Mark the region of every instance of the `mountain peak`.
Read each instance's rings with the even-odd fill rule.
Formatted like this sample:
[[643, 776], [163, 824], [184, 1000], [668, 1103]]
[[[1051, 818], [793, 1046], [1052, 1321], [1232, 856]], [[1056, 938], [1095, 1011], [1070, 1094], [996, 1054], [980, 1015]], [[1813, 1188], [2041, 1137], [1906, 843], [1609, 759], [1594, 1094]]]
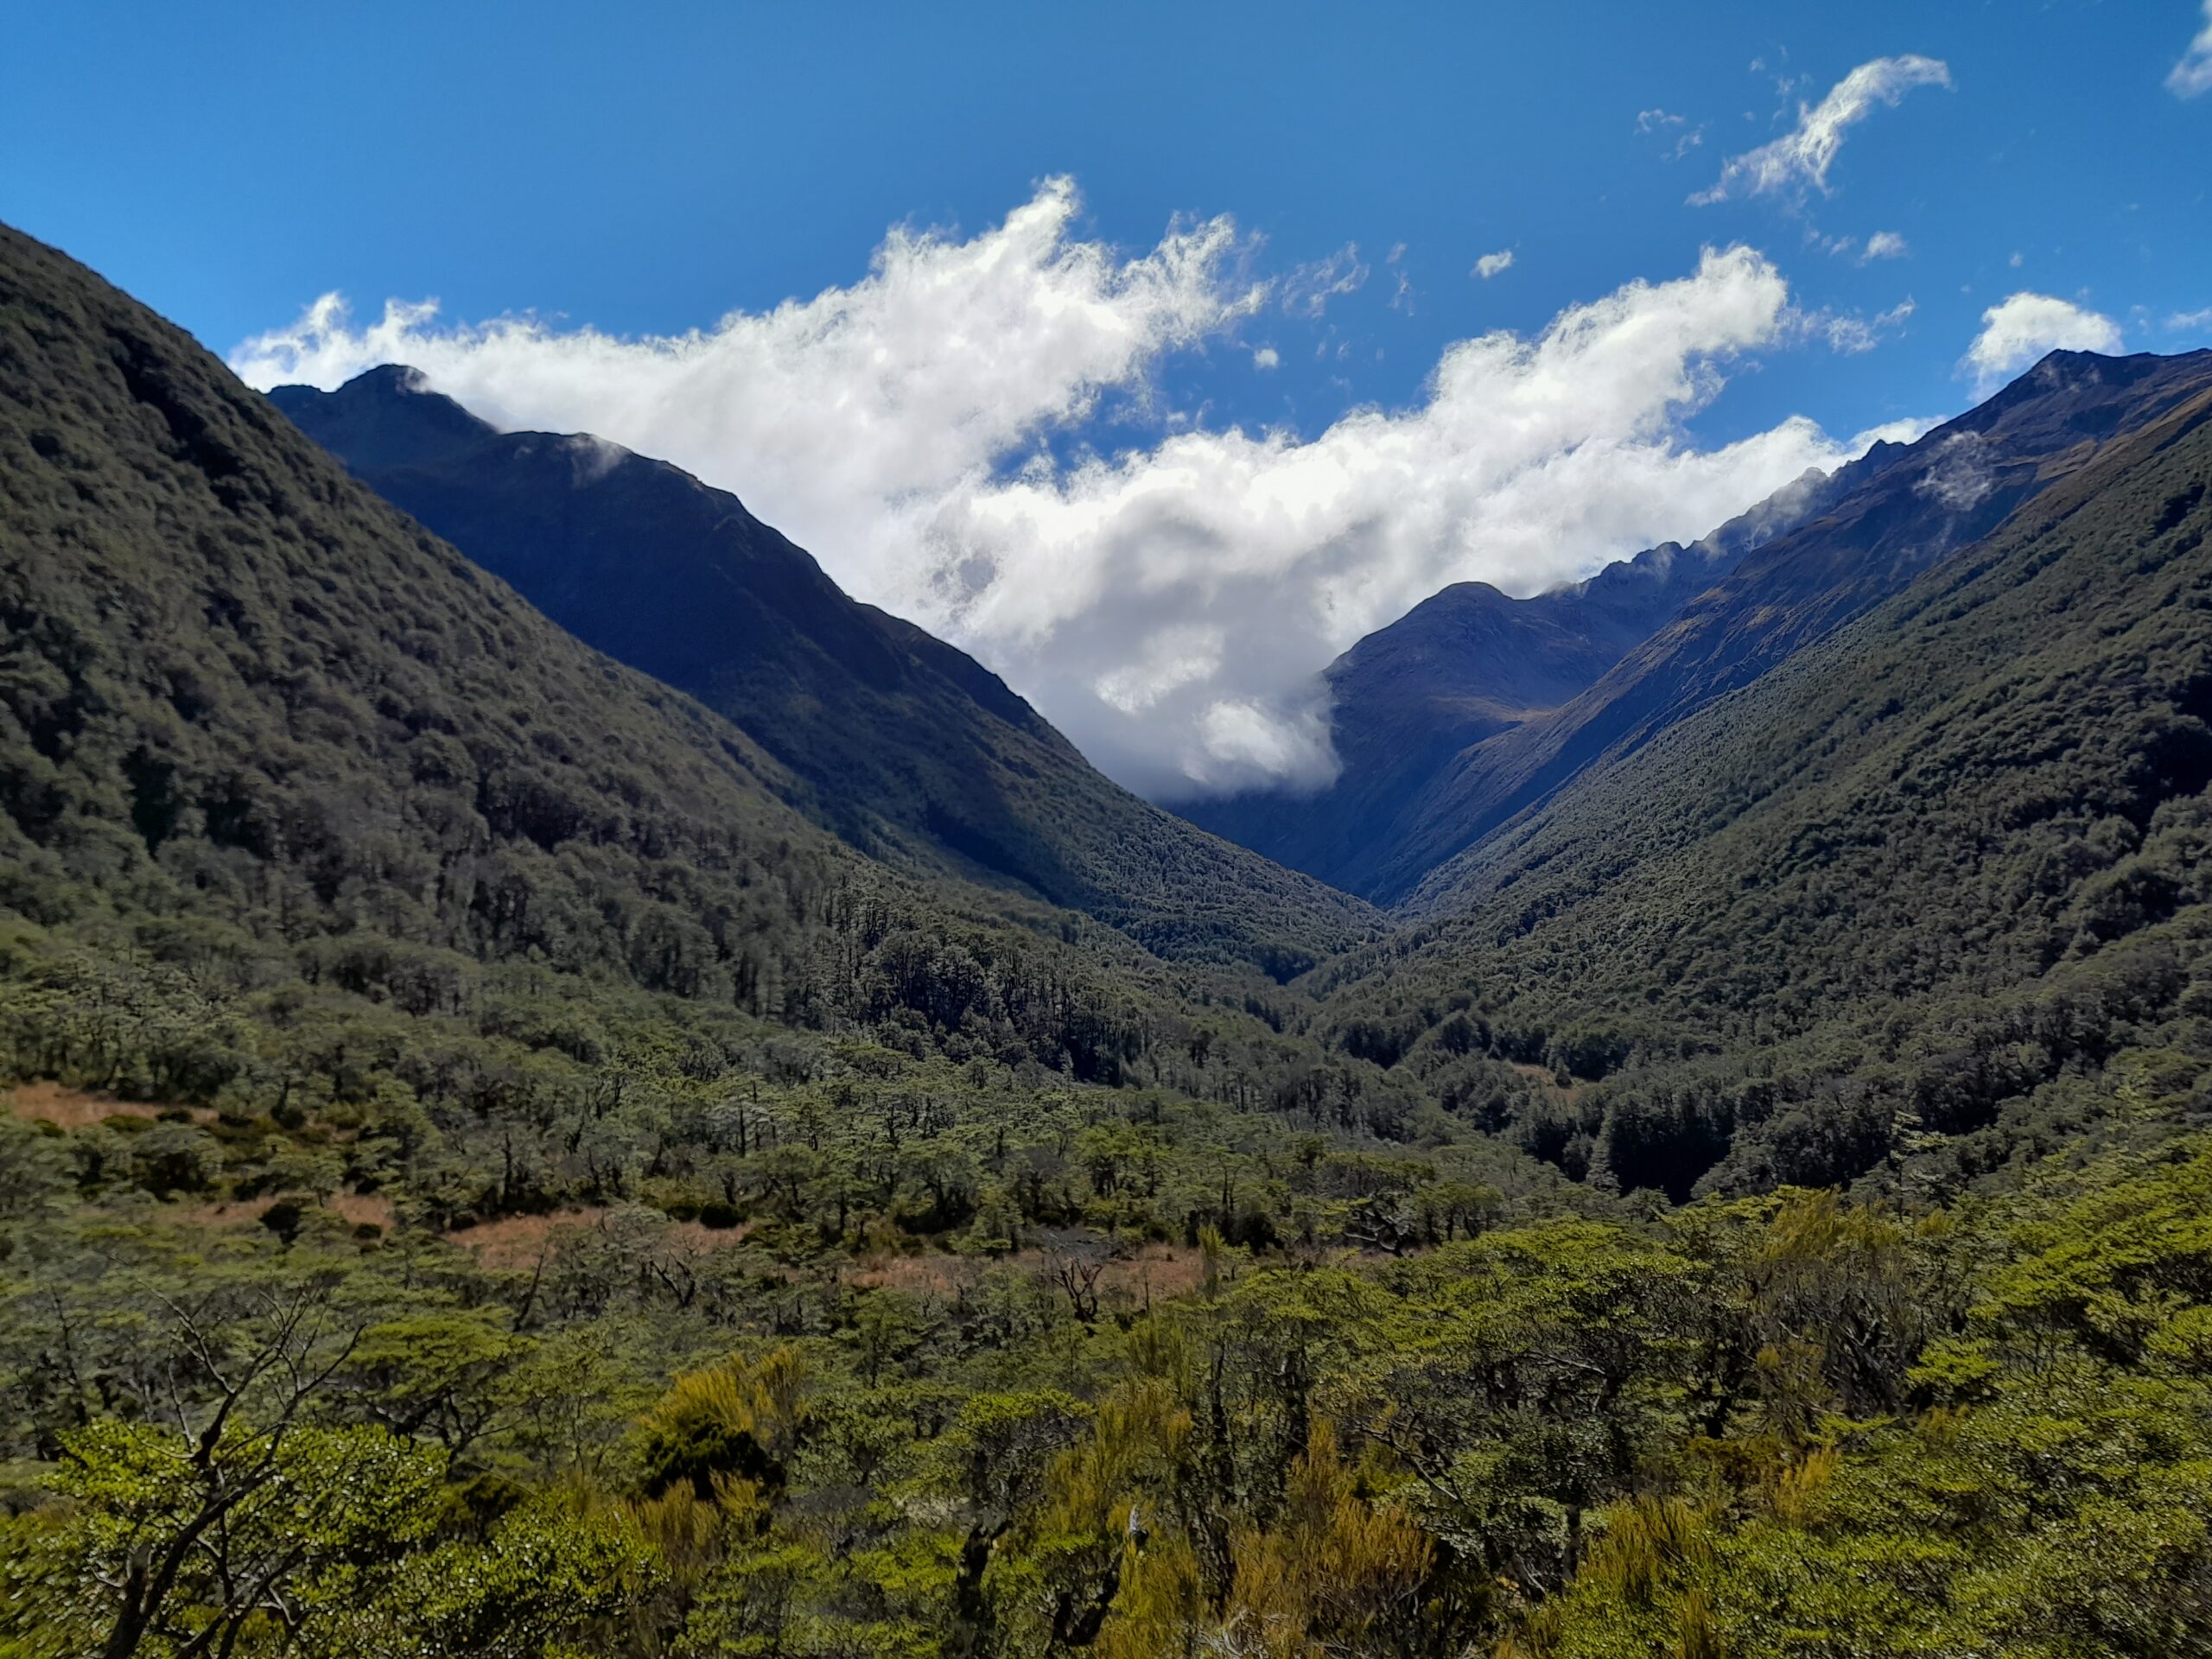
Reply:
[[343, 454], [356, 471], [422, 467], [446, 461], [499, 435], [498, 429], [448, 397], [431, 389], [427, 376], [410, 365], [391, 364], [371, 368], [329, 393], [303, 384], [278, 386], [267, 394], [272, 403], [296, 422], [310, 409], [323, 432], [341, 435], [342, 441], [326, 438], [326, 446]]

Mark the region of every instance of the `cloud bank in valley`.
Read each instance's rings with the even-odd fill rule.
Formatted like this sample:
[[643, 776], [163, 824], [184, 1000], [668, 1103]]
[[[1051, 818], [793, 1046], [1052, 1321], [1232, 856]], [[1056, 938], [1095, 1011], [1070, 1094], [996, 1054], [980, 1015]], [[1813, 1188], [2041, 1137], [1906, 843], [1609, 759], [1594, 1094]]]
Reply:
[[376, 321], [357, 324], [334, 294], [232, 355], [249, 383], [334, 385], [380, 362], [411, 363], [436, 387], [501, 426], [594, 433], [739, 493], [754, 512], [809, 548], [848, 589], [957, 642], [1002, 674], [1112, 776], [1163, 800], [1268, 783], [1319, 784], [1334, 770], [1316, 674], [1337, 652], [1450, 582], [1479, 578], [1526, 594], [1657, 541], [1699, 535], [1802, 472], [1859, 454], [1876, 433], [1839, 442], [1797, 416], [1722, 446], [1701, 447], [1682, 423], [1720, 393], [1732, 363], [1808, 334], [1780, 272], [1751, 249], [1708, 250], [1689, 272], [1570, 307], [1533, 336], [1502, 331], [1452, 344], [1410, 408], [1352, 410], [1316, 436], [1156, 422], [1168, 435], [1120, 453], [1056, 459], [1047, 441], [1088, 430], [1103, 399], [1155, 400], [1154, 374], [1171, 353], [1230, 340], [1263, 309], [1297, 308], [1322, 287], [1308, 272], [1275, 284], [1253, 276], [1254, 246], [1228, 219], [1177, 225], [1151, 250], [1128, 255], [1077, 233], [1080, 204], [1071, 182], [1051, 179], [1001, 223], [975, 235], [894, 231], [858, 282], [678, 336], [626, 339], [523, 316], [449, 324], [429, 304], [390, 303]]

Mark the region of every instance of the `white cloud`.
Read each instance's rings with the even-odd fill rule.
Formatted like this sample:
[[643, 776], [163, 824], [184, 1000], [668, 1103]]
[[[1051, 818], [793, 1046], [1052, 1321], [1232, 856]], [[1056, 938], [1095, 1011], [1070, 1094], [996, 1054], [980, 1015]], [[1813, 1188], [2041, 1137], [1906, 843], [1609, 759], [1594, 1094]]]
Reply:
[[1906, 257], [1910, 250], [1906, 239], [1900, 232], [1882, 230], [1869, 236], [1860, 257], [1861, 264], [1884, 259]]
[[1972, 342], [1961, 365], [1973, 373], [1977, 396], [1985, 396], [2052, 350], [2070, 350], [2111, 353], [2122, 348], [2122, 333], [2113, 319], [2057, 297], [2024, 291], [2014, 294], [1983, 312], [1983, 327]]
[[1840, 354], [1857, 355], [1874, 349], [1888, 334], [1898, 328], [1914, 315], [1917, 307], [1910, 296], [1895, 306], [1870, 318], [1859, 315], [1824, 311], [1806, 314], [1801, 322], [1806, 333], [1825, 340], [1831, 349]]
[[[1781, 273], [1751, 250], [1707, 251], [1692, 272], [1568, 308], [1534, 336], [1501, 331], [1451, 345], [1411, 408], [1352, 410], [1314, 437], [1160, 421], [1148, 447], [1057, 460], [1046, 440], [1124, 429], [1085, 423], [1106, 397], [1145, 395], [1166, 355], [1230, 337], [1268, 296], [1242, 271], [1249, 245], [1225, 219], [1176, 227], [1154, 249], [1131, 257], [1077, 237], [1074, 190], [1054, 180], [1001, 225], [969, 238], [896, 232], [855, 283], [681, 336], [627, 340], [522, 319], [448, 326], [428, 307], [396, 305], [360, 327], [327, 298], [296, 326], [241, 346], [232, 362], [255, 385], [302, 379], [329, 387], [378, 362], [413, 363], [433, 385], [505, 425], [594, 432], [736, 491], [858, 596], [912, 618], [989, 663], [1115, 777], [1163, 798], [1272, 779], [1319, 781], [1333, 768], [1317, 671], [1345, 646], [1452, 581], [1478, 578], [1526, 594], [1657, 542], [1699, 536], [1806, 470], [1847, 460], [1874, 435], [1839, 443], [1801, 416], [1708, 448], [1682, 423], [1720, 394], [1732, 362], [1802, 337]], [[1342, 284], [1357, 256], [1272, 289], [1278, 299]]]
[[1981, 432], [1965, 431], [1954, 434], [1942, 442], [1914, 488], [1916, 493], [1933, 499], [1951, 512], [1964, 512], [1987, 498], [1996, 486], [1996, 474], [1987, 457], [1988, 440]]
[[1411, 315], [1414, 308], [1414, 293], [1408, 275], [1402, 264], [1408, 245], [1402, 241], [1394, 245], [1386, 260], [1386, 264], [1393, 268], [1395, 276], [1394, 291], [1389, 303], [1390, 308]]
[[1360, 260], [1357, 244], [1349, 244], [1325, 260], [1299, 266], [1282, 284], [1281, 305], [1285, 312], [1310, 318], [1321, 318], [1330, 301], [1356, 292], [1363, 285], [1370, 274], [1369, 266]]
[[1264, 371], [1274, 370], [1280, 365], [1281, 359], [1279, 352], [1273, 346], [1265, 346], [1255, 349], [1253, 353], [1253, 362], [1255, 368]]
[[2175, 313], [2168, 317], [2164, 325], [2170, 331], [2191, 331], [2212, 328], [2212, 308], [2193, 311]]
[[1678, 160], [1702, 143], [1706, 129], [1703, 124], [1690, 128], [1685, 116], [1656, 107], [1638, 112], [1635, 130], [1640, 135], [1673, 140], [1664, 156], [1668, 161]]
[[1070, 237], [1079, 200], [1071, 181], [1054, 179], [995, 228], [966, 240], [900, 229], [889, 233], [863, 280], [760, 314], [734, 313], [705, 331], [632, 340], [516, 316], [474, 326], [439, 327], [435, 305], [388, 304], [378, 322], [353, 327], [339, 296], [325, 295], [293, 326], [244, 343], [230, 359], [241, 378], [260, 387], [290, 380], [331, 387], [378, 362], [411, 362], [436, 387], [500, 426], [591, 430], [725, 485], [736, 485], [771, 523], [810, 513], [814, 502], [841, 492], [873, 501], [900, 499], [990, 467], [1038, 434], [1084, 418], [1106, 391], [1137, 385], [1164, 350], [1197, 341], [1257, 308], [1267, 291], [1236, 275], [1244, 245], [1227, 219], [1177, 227], [1140, 258]]
[[1513, 266], [1516, 257], [1514, 250], [1505, 249], [1481, 256], [1470, 273], [1485, 281], [1493, 278]]
[[2178, 97], [2189, 99], [2212, 89], [2212, 0], [2204, 0], [2205, 26], [2193, 40], [2183, 57], [2176, 63], [2164, 85]]
[[1896, 106], [1910, 89], [1925, 85], [1951, 86], [1949, 71], [1944, 62], [1920, 55], [1878, 59], [1855, 67], [1816, 105], [1800, 105], [1798, 123], [1791, 131], [1765, 145], [1727, 160], [1714, 186], [1689, 198], [1693, 204], [1705, 205], [1737, 196], [1827, 188], [1827, 175], [1848, 128], [1864, 118], [1878, 103]]

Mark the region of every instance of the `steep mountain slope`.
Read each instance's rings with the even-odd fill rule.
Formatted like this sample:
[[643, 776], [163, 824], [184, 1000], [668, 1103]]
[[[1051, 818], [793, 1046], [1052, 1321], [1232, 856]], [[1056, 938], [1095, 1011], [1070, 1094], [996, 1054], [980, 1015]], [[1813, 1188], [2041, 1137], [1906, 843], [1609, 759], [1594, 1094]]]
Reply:
[[[785, 804], [801, 786], [741, 731], [681, 694], [590, 649], [366, 488], [181, 333], [49, 248], [0, 228], [0, 1051], [35, 1076], [79, 1069], [87, 1041], [142, 1054], [159, 1026], [162, 1074], [137, 1086], [203, 1099], [262, 1042], [232, 1015], [343, 1033], [360, 1009], [323, 1010], [317, 999], [351, 995], [406, 1017], [366, 1037], [332, 1037], [331, 1071], [354, 1077], [372, 1052], [403, 1056], [426, 1091], [472, 1027], [498, 1058], [471, 1064], [492, 1087], [523, 1058], [499, 1043], [596, 1054], [597, 1006], [645, 992], [802, 1027], [874, 1031], [919, 1052], [937, 1044], [1103, 1082], [1120, 1080], [1181, 995], [1160, 963], [1102, 927], [945, 880], [925, 886], [859, 856]], [[498, 975], [520, 976], [522, 1014], [487, 988]], [[1260, 1020], [1237, 1014], [1259, 1043], [1274, 1040]]]
[[1449, 878], [1430, 876], [1442, 863], [1605, 758], [1629, 752], [1724, 692], [1751, 682], [1797, 650], [1893, 594], [1945, 556], [1988, 533], [2024, 503], [2090, 462], [2106, 445], [2143, 429], [2212, 384], [2212, 352], [2169, 358], [2055, 353], [1996, 397], [1905, 448], [1890, 447], [1865, 459], [1821, 516], [1750, 554], [1731, 573], [1565, 706], [1479, 741], [1457, 754], [1393, 819], [1359, 891], [1395, 903], [1427, 880], [1423, 900], [1448, 902]]
[[[1849, 1180], [1875, 1168], [1946, 1184], [2101, 1125], [2172, 1123], [2212, 1104], [2212, 390], [2203, 360], [2058, 362], [2042, 382], [2108, 376], [2151, 396], [2101, 406], [2124, 433], [1992, 486], [2017, 493], [2049, 480], [1997, 532], [1921, 575], [1898, 597], [1572, 786], [1453, 865], [1433, 921], [1328, 974], [1338, 1039], [1452, 1101], [1459, 1072], [1484, 1053], [1554, 1069], [1563, 1084], [1541, 1109], [1499, 1127], [1580, 1173], [1670, 1191]], [[2031, 383], [1967, 432], [1987, 431], [2040, 392]], [[1893, 466], [1893, 491], [1926, 473]], [[1800, 557], [1828, 547], [1817, 528]]]
[[716, 979], [745, 1007], [773, 1008], [791, 985], [811, 917], [859, 864], [776, 798], [783, 771], [741, 734], [662, 686], [600, 658], [354, 482], [185, 336], [52, 251], [0, 230], [0, 606], [6, 664], [0, 688], [0, 827], [10, 904], [45, 916], [99, 902], [241, 920], [297, 938], [373, 919], [387, 935], [469, 953], [537, 956], [564, 969], [630, 971], [649, 986], [696, 989]]
[[1455, 583], [1352, 647], [1325, 671], [1332, 702], [1332, 736], [1343, 770], [1327, 789], [1312, 794], [1268, 790], [1179, 807], [1193, 823], [1347, 890], [1363, 890], [1389, 854], [1395, 818], [1461, 750], [1570, 702], [1765, 541], [1802, 523], [1879, 458], [1878, 454], [1830, 479], [1813, 472], [1689, 548], [1669, 543], [1613, 564], [1581, 582], [1517, 600], [1484, 582]]
[[739, 500], [674, 468], [589, 437], [496, 432], [401, 368], [384, 368], [328, 394], [298, 386], [276, 389], [272, 401], [382, 494], [509, 582], [589, 645], [709, 703], [757, 738], [802, 785], [786, 791], [794, 804], [863, 850], [977, 879], [1014, 883], [1051, 903], [1088, 912], [1166, 957], [1250, 962], [1285, 977], [1363, 937], [1372, 919], [1363, 905], [1202, 832], [1111, 784], [994, 674], [918, 628], [848, 598], [807, 554], [747, 512]]

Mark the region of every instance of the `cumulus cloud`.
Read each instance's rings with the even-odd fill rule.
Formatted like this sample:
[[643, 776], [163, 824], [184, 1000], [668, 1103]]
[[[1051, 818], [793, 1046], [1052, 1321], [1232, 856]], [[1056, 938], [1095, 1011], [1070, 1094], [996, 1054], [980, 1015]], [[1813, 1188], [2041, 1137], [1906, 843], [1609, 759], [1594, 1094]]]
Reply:
[[1107, 391], [1136, 384], [1165, 350], [1198, 340], [1259, 307], [1267, 290], [1238, 276], [1243, 245], [1227, 219], [1176, 227], [1150, 251], [1133, 259], [1069, 233], [1080, 206], [1071, 181], [1056, 178], [995, 228], [968, 239], [900, 229], [889, 233], [862, 281], [760, 314], [734, 313], [707, 330], [636, 341], [524, 317], [442, 327], [435, 304], [387, 304], [379, 320], [357, 328], [336, 294], [319, 298], [296, 324], [245, 342], [232, 356], [232, 368], [256, 386], [295, 381], [330, 387], [378, 362], [411, 362], [434, 386], [500, 426], [592, 430], [721, 483], [742, 482], [766, 517], [797, 515], [825, 493], [893, 500], [988, 468], [1038, 433], [1084, 418]]
[[1310, 270], [1265, 286], [1249, 276], [1249, 243], [1225, 219], [1177, 226], [1152, 250], [1126, 254], [1079, 236], [1073, 188], [1054, 180], [1000, 225], [971, 236], [895, 232], [855, 283], [681, 336], [627, 339], [522, 318], [453, 325], [426, 306], [393, 305], [360, 326], [327, 297], [294, 326], [241, 346], [232, 362], [252, 384], [336, 384], [378, 362], [413, 363], [435, 387], [506, 426], [591, 431], [737, 491], [860, 597], [912, 618], [998, 669], [1113, 776], [1163, 799], [1273, 781], [1319, 783], [1334, 768], [1318, 671], [1347, 645], [1452, 581], [1482, 578], [1522, 594], [1585, 575], [1610, 557], [1706, 531], [1808, 469], [1847, 460], [1876, 435], [1839, 442], [1802, 417], [1708, 448], [1685, 428], [1746, 353], [1795, 344], [1804, 334], [1781, 273], [1747, 248], [1707, 251], [1692, 271], [1569, 307], [1532, 336], [1501, 331], [1449, 346], [1411, 407], [1351, 410], [1317, 435], [1206, 428], [1161, 416], [1147, 444], [1109, 455], [1080, 447], [1104, 400], [1144, 397], [1168, 354], [1227, 340], [1262, 307], [1340, 285], [1358, 265], [1350, 250], [1324, 282]]
[[1253, 353], [1253, 364], [1259, 370], [1273, 370], [1280, 365], [1281, 359], [1279, 352], [1273, 346], [1264, 346], [1255, 349]]
[[2122, 332], [2112, 318], [2054, 296], [2022, 290], [1983, 312], [1983, 327], [1972, 342], [1961, 365], [1973, 376], [1977, 396], [1986, 396], [2050, 351], [2062, 349], [2113, 353], [2122, 348]]
[[1516, 255], [1511, 249], [1505, 249], [1481, 256], [1470, 273], [1485, 281], [1493, 278], [1514, 265]]
[[1792, 130], [1761, 147], [1727, 159], [1715, 184], [1689, 198], [1693, 204], [1707, 205], [1736, 196], [1827, 190], [1827, 175], [1849, 128], [1866, 118], [1878, 103], [1894, 107], [1913, 88], [1931, 85], [1948, 87], [1953, 84], [1946, 63], [1916, 54], [1874, 60], [1853, 69], [1816, 105], [1800, 104], [1798, 123]]
[[1861, 264], [1884, 259], [1905, 257], [1910, 251], [1906, 239], [1900, 232], [1882, 230], [1869, 236], [1860, 257]]
[[2212, 89], [2212, 0], [2204, 0], [2205, 26], [2193, 40], [2183, 57], [2175, 64], [2164, 84], [2178, 97], [2189, 99]]

